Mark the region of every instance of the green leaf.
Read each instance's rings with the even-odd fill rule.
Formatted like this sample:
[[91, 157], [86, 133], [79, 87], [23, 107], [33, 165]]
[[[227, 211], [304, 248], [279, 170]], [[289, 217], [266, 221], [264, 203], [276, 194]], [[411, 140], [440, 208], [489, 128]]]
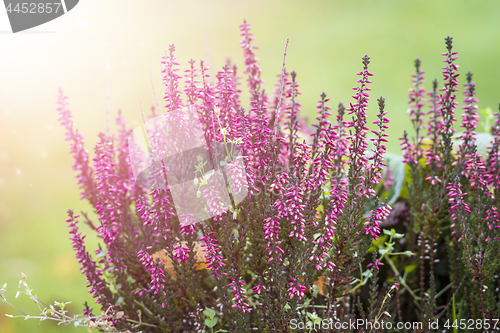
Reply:
[[412, 264], [414, 265], [409, 265], [404, 268], [405, 272], [410, 273], [414, 271], [417, 267], [417, 264]]
[[204, 309], [203, 314], [209, 318], [213, 319], [215, 317], [216, 313], [217, 312], [210, 308], [205, 308], [205, 311]]
[[312, 287], [313, 291], [313, 297], [316, 298], [318, 296], [319, 288], [318, 286], [314, 284]]
[[321, 322], [321, 318], [315, 313], [312, 313], [308, 312], [306, 313], [308, 318], [313, 322]]
[[[377, 240], [373, 240], [372, 243], [373, 247], [369, 249], [373, 249], [371, 251], [369, 250], [370, 253], [376, 250], [376, 249], [384, 247], [383, 245], [388, 239], [389, 238], [388, 235], [385, 235], [378, 237]], [[384, 228], [384, 232], [386, 231]]]
[[204, 323], [207, 327], [212, 328], [217, 324], [217, 319], [215, 318], [211, 319], [207, 318], [208, 319], [205, 319]]
[[[404, 234], [395, 233], [393, 236], [393, 238], [399, 239], [400, 238], [404, 237]], [[394, 230], [393, 228], [392, 230]]]
[[370, 278], [373, 274], [372, 275], [372, 270], [371, 269], [364, 271], [362, 274], [362, 276], [366, 278]]
[[390, 249], [379, 249], [379, 254], [382, 255], [387, 254], [385, 253], [389, 252]]

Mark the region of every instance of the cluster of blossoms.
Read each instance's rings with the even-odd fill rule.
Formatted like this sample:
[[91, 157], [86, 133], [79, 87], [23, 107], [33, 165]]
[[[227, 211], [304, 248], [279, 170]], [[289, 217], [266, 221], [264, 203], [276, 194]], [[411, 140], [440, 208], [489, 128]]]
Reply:
[[[488, 330], [500, 313], [500, 113], [484, 112], [494, 126], [485, 125], [486, 133], [480, 133], [476, 86], [469, 71], [466, 76], [460, 131], [455, 128], [459, 86], [458, 53], [453, 50], [452, 37], [446, 37], [442, 88], [437, 79], [432, 82], [432, 90], [426, 93], [421, 59], [415, 59], [416, 73], [412, 75], [408, 112], [415, 133], [412, 138], [404, 131], [398, 175], [385, 162], [388, 122], [384, 97], [379, 98], [374, 130], [369, 129], [367, 116], [371, 77], [369, 56], [364, 56], [350, 107], [339, 103], [334, 123], [326, 93], [322, 93], [316, 107], [316, 122], [310, 128], [300, 113], [298, 74], [285, 69], [285, 58], [273, 92], [266, 93], [248, 22], [240, 26], [249, 100], [248, 109], [242, 104], [242, 90], [237, 66], [228, 61], [212, 79], [204, 63], [192, 60], [182, 76], [171, 44], [162, 60], [163, 107], [156, 96], [156, 104], [138, 129], [130, 130], [121, 114], [117, 118], [117, 134], [101, 133], [92, 158], [84, 147], [83, 135], [75, 128], [67, 97], [60, 91], [58, 97], [59, 120], [66, 132], [82, 197], [90, 202], [94, 213], [77, 215], [69, 209], [67, 222], [72, 245], [91, 294], [104, 312], [96, 317], [86, 302], [83, 316], [67, 317], [62, 302], [43, 310], [23, 278], [20, 283], [42, 311], [41, 320], [50, 319], [104, 330], [154, 332], [207, 332], [206, 327], [228, 332], [290, 332], [293, 319], [308, 328], [327, 318], [339, 323], [363, 321], [376, 325], [384, 321], [423, 322], [422, 332], [432, 332], [436, 319], [440, 327], [452, 328], [451, 317], [470, 320]], [[79, 221], [83, 221], [101, 240], [93, 256], [87, 250]], [[5, 286], [0, 289], [0, 299], [10, 305], [5, 297]], [[490, 145], [484, 150], [478, 142], [488, 140]], [[330, 327], [327, 332], [344, 330]]]
[[[372, 73], [368, 69], [371, 59], [364, 55], [353, 102], [347, 108], [339, 102], [335, 123], [330, 122], [329, 98], [323, 92], [317, 105], [317, 122], [310, 128], [300, 113], [298, 73], [285, 71], [285, 60], [272, 95], [265, 93], [249, 23], [240, 26], [250, 104], [247, 112], [241, 101], [242, 91], [236, 65], [227, 64], [211, 79], [207, 67], [192, 60], [182, 76], [171, 45], [162, 60], [163, 108], [158, 101], [141, 127], [130, 130], [119, 113], [117, 135], [101, 133], [91, 161], [82, 136], [74, 126], [67, 97], [60, 91], [58, 97], [59, 120], [66, 131], [83, 199], [90, 201], [94, 214], [75, 215], [72, 209], [68, 211], [71, 242], [91, 294], [106, 312], [96, 317], [86, 302], [82, 316], [67, 317], [63, 302], [43, 309], [23, 277], [20, 283], [42, 312], [38, 317], [107, 331], [176, 332], [206, 332], [206, 327], [227, 332], [290, 332], [292, 320], [314, 329], [323, 317], [339, 323], [357, 322], [360, 318], [372, 325], [393, 321], [422, 323], [425, 332], [434, 330], [435, 323], [447, 328], [455, 327], [457, 318], [471, 320], [486, 331], [500, 315], [500, 113], [484, 112], [494, 126], [485, 125], [486, 133], [480, 133], [476, 88], [470, 72], [465, 77], [461, 133], [455, 134], [459, 69], [451, 37], [445, 38], [443, 85], [439, 90], [437, 78], [426, 96], [421, 60], [416, 58], [408, 111], [416, 135], [411, 139], [404, 131], [399, 172], [395, 177], [385, 161], [388, 121], [384, 97], [379, 97], [374, 131], [367, 126], [367, 113]], [[79, 219], [95, 232], [101, 241], [93, 256], [87, 251]], [[0, 299], [10, 305], [5, 297], [6, 285], [0, 289]], [[487, 139], [490, 145], [483, 150], [477, 142]], [[19, 310], [25, 319], [32, 317]], [[330, 327], [327, 332], [343, 330]]]
[[[165, 273], [160, 266], [156, 265], [154, 258], [149, 254], [145, 251], [141, 250], [138, 253], [139, 261], [151, 274], [150, 290], [146, 289], [142, 290], [139, 289], [135, 291], [135, 294], [140, 294], [141, 297], [144, 292], [152, 291], [154, 295], [158, 294], [166, 296], [164, 289], [165, 279]], [[162, 308], [165, 308], [165, 303], [162, 301]]]
[[[379, 112], [370, 149], [366, 114], [372, 73], [368, 71], [369, 57], [365, 55], [353, 102], [347, 109], [340, 103], [335, 124], [328, 120], [331, 108], [324, 92], [319, 102], [316, 129], [311, 131], [300, 116], [299, 89], [296, 72], [286, 72], [284, 64], [273, 97], [265, 93], [249, 23], [240, 26], [250, 102], [248, 112], [242, 105], [240, 83], [236, 65], [227, 64], [211, 79], [202, 61], [198, 67], [193, 59], [181, 77], [172, 44], [163, 58], [162, 67], [164, 109], [158, 104], [139, 129], [132, 131], [126, 127], [123, 117], [118, 116], [119, 133], [115, 135], [101, 133], [92, 162], [83, 146], [83, 137], [74, 127], [66, 96], [59, 94], [60, 122], [66, 129], [83, 198], [88, 199], [96, 211], [97, 223], [85, 214], [85, 221], [100, 237], [104, 247], [98, 251], [100, 261], [98, 266], [86, 251], [77, 228], [78, 219], [71, 214], [72, 241], [94, 297], [103, 306], [113, 306], [127, 315], [115, 324], [120, 328], [131, 329], [135, 323], [147, 322], [149, 331], [193, 331], [203, 326], [199, 307], [214, 307], [223, 315], [221, 325], [235, 332], [277, 327], [295, 316], [294, 310], [319, 276], [324, 282], [319, 293], [326, 296], [327, 307], [332, 311], [338, 301], [336, 295], [345, 291], [352, 279], [351, 272], [364, 261], [363, 255], [380, 233], [380, 224], [389, 214], [390, 206], [379, 201], [376, 195], [385, 165], [384, 160], [387, 122], [384, 98], [379, 98]], [[346, 113], [352, 116], [352, 121], [343, 120]], [[179, 89], [184, 80], [184, 91]]]
[[99, 269], [97, 264], [92, 258], [86, 250], [84, 243], [85, 236], [82, 236], [77, 225], [76, 220], [80, 215], [75, 216], [73, 210], [68, 211], [69, 218], [67, 221], [69, 224], [71, 237], [70, 238], [73, 244], [73, 249], [75, 250], [77, 259], [82, 266], [81, 267], [82, 273], [89, 279], [87, 279], [89, 290], [93, 297], [97, 299], [98, 303], [107, 304], [107, 296], [109, 296], [109, 290], [107, 290], [104, 279], [102, 275], [102, 271]]

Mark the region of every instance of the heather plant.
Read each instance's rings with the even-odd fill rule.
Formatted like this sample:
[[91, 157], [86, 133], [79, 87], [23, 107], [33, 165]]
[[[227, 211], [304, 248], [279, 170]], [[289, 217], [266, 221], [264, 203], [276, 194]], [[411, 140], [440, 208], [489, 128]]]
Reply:
[[[332, 125], [327, 119], [330, 114], [326, 93], [320, 96], [316, 129], [308, 141], [298, 139], [302, 125], [298, 116], [300, 109], [297, 72], [288, 73], [283, 67], [273, 99], [261, 89], [260, 69], [255, 57], [249, 24], [245, 23], [240, 27], [251, 103], [248, 112], [241, 105], [237, 68], [228, 64], [216, 75], [217, 82], [211, 84], [203, 61], [197, 69], [193, 60], [185, 72], [184, 99], [179, 88], [181, 80], [172, 45], [163, 59], [163, 78], [165, 113], [154, 110], [150, 121], [144, 121], [147, 152], [152, 162], [148, 173], [137, 174], [130, 165], [148, 160], [141, 156], [140, 143], [128, 130], [122, 117], [117, 120], [121, 129], [116, 137], [101, 133], [92, 166], [81, 135], [74, 127], [66, 98], [61, 91], [58, 102], [61, 122], [67, 131], [83, 196], [94, 206], [99, 218], [97, 224], [85, 216], [85, 220], [99, 235], [105, 245], [96, 251], [97, 258], [93, 260], [84, 247], [83, 238], [78, 230], [78, 217], [69, 210], [69, 220], [74, 247], [91, 291], [99, 304], [104, 307], [114, 306], [126, 315], [115, 323], [118, 328], [133, 329], [139, 310], [147, 327], [140, 327], [146, 331], [201, 331], [206, 324], [204, 309], [214, 309], [219, 315], [216, 328], [245, 332], [256, 329], [266, 331], [286, 330], [292, 318], [307, 319], [307, 312], [299, 312], [317, 278], [317, 293], [328, 296], [323, 300], [326, 316], [335, 316], [340, 297], [347, 295], [347, 285], [355, 279], [350, 274], [362, 263], [364, 255], [380, 231], [379, 225], [391, 208], [375, 199], [375, 188], [381, 179], [388, 121], [383, 98], [379, 99], [379, 114], [373, 141], [373, 153], [369, 154], [366, 120], [366, 111], [371, 73], [367, 70], [371, 58], [365, 55], [353, 101], [347, 109], [340, 103], [336, 123]], [[197, 141], [197, 128], [206, 142], [205, 151], [195, 149], [174, 157], [166, 151], [170, 147], [186, 147]], [[194, 224], [202, 215], [197, 210], [205, 208], [210, 217]], [[188, 197], [194, 186], [196, 197], [182, 198], [180, 205], [176, 192]], [[172, 128], [182, 128], [182, 135], [172, 134]], [[247, 193], [241, 201], [236, 199], [242, 190]], [[204, 200], [205, 207], [197, 206], [196, 199]], [[346, 115], [353, 117], [351, 121], [343, 120]], [[174, 191], [173, 186], [181, 186], [181, 191]], [[224, 193], [229, 193], [230, 200], [225, 200]], [[189, 122], [194, 115], [199, 121]], [[240, 151], [239, 157], [229, 152]], [[216, 316], [208, 316], [212, 324]]]
[[[498, 294], [498, 262], [499, 216], [498, 149], [499, 113], [495, 114], [495, 125], [487, 129], [491, 144], [483, 156], [478, 150], [476, 130], [479, 124], [478, 101], [475, 97], [475, 84], [472, 80], [472, 73], [467, 72], [464, 95], [462, 122], [459, 126], [464, 130], [454, 138], [455, 111], [458, 105], [456, 93], [459, 89], [458, 78], [457, 52], [452, 50], [452, 37], [447, 37], [443, 73], [444, 87], [438, 90], [438, 81], [434, 82], [426, 100], [420, 59], [415, 60], [416, 73], [413, 77], [414, 88], [410, 90], [410, 113], [415, 133], [414, 139], [410, 141], [405, 131], [402, 144], [407, 171], [410, 217], [407, 228], [413, 232], [406, 235], [406, 247], [419, 251], [419, 278], [412, 281], [420, 291], [411, 304], [423, 322], [443, 316], [445, 312], [451, 313], [449, 303], [453, 301], [453, 314], [447, 318], [463, 318], [479, 320], [485, 323], [496, 319], [500, 313]], [[469, 329], [481, 331], [489, 329], [473, 326]], [[422, 110], [427, 102], [430, 106], [427, 114]], [[428, 123], [424, 122], [424, 116], [428, 116]], [[427, 138], [423, 133], [427, 129]]]
[[[370, 57], [364, 55], [353, 99], [348, 108], [339, 102], [334, 122], [330, 122], [331, 108], [325, 92], [319, 96], [316, 121], [310, 128], [300, 113], [298, 74], [285, 69], [285, 58], [272, 95], [262, 89], [263, 82], [249, 23], [240, 25], [249, 107], [242, 106], [243, 89], [237, 66], [228, 63], [211, 79], [204, 63], [192, 60], [182, 76], [171, 44], [162, 61], [163, 108], [158, 101], [149, 115], [143, 115], [143, 125], [132, 131], [121, 114], [117, 117], [118, 134], [100, 133], [92, 161], [81, 134], [74, 125], [68, 99], [61, 90], [58, 96], [59, 119], [66, 131], [82, 196], [93, 206], [95, 215], [68, 211], [68, 223], [73, 247], [93, 298], [101, 307], [101, 316], [86, 304], [82, 316], [68, 316], [62, 303], [44, 307], [38, 317], [108, 331], [175, 332], [289, 332], [299, 329], [326, 332], [436, 331], [437, 326], [463, 330], [461, 319], [466, 319], [470, 330], [495, 330], [495, 318], [500, 318], [498, 265], [499, 153], [500, 114], [490, 132], [491, 146], [483, 156], [477, 148], [477, 102], [472, 74], [467, 74], [461, 132], [455, 139], [458, 80], [457, 52], [452, 51], [452, 37], [446, 38], [446, 46], [443, 89], [436, 79], [426, 99], [421, 60], [416, 59], [409, 111], [415, 134], [403, 136], [403, 171], [395, 176], [385, 162], [388, 121], [384, 97], [377, 99], [378, 115], [371, 131], [366, 120], [371, 80]], [[97, 234], [101, 244], [91, 255], [79, 227], [83, 221]], [[396, 329], [396, 322], [418, 322], [422, 325]], [[40, 304], [28, 288], [23, 275], [27, 295]]]

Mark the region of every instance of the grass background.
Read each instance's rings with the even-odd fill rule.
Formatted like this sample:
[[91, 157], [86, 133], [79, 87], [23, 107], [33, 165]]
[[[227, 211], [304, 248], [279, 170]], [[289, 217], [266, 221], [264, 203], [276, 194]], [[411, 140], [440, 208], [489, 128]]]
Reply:
[[[106, 129], [106, 97], [109, 91], [109, 108], [112, 120], [119, 108], [123, 110], [132, 128], [140, 124], [139, 103], [148, 106], [154, 103], [149, 71], [151, 66], [156, 87], [160, 91], [159, 57], [170, 43], [176, 44], [178, 61], [185, 67], [190, 58], [207, 60], [215, 74], [229, 57], [243, 69], [238, 26], [246, 18], [252, 25], [267, 91], [272, 90], [281, 66], [286, 38], [290, 39], [287, 60], [287, 70], [297, 70], [304, 113], [314, 120], [316, 102], [323, 90], [330, 98], [333, 109], [340, 100], [348, 104], [357, 79], [355, 73], [361, 70], [361, 56], [371, 55], [370, 71], [374, 73], [369, 116], [372, 121], [377, 111], [375, 99], [384, 95], [391, 120], [389, 150], [397, 153], [403, 129], [409, 129], [407, 96], [414, 59], [420, 56], [428, 84], [436, 77], [440, 79], [445, 36], [453, 35], [461, 73], [473, 71], [481, 108], [490, 107], [496, 110], [500, 96], [500, 23], [498, 16], [500, 5], [498, 1], [433, 0], [263, 1], [196, 0], [181, 2], [160, 0], [152, 1], [85, 0], [65, 16], [24, 33], [10, 34], [6, 14], [0, 10], [0, 240], [0, 284], [8, 283], [7, 295], [16, 305], [35, 315], [34, 305], [22, 298], [14, 299], [20, 272], [27, 274], [30, 285], [44, 302], [72, 301], [72, 310], [81, 312], [84, 300], [90, 300], [71, 247], [65, 221], [67, 208], [89, 211], [89, 206], [80, 200], [63, 131], [57, 123], [55, 97], [58, 87], [63, 87], [71, 100], [77, 126], [86, 135], [87, 149], [91, 152], [99, 132]], [[3, 313], [15, 314], [14, 310], [0, 303], [0, 332], [54, 332], [75, 331], [70, 327], [57, 327], [47, 322], [40, 324], [35, 320], [9, 319]], [[89, 236], [89, 248], [95, 248], [96, 240]], [[458, 80], [464, 82], [464, 74]]]

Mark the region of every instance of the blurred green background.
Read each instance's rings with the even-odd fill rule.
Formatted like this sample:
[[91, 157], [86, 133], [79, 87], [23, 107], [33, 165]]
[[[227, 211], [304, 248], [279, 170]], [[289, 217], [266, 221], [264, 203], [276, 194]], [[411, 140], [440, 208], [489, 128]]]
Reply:
[[[190, 58], [207, 60], [215, 74], [229, 57], [243, 69], [238, 27], [245, 17], [252, 25], [267, 91], [272, 90], [281, 67], [286, 38], [290, 39], [286, 69], [298, 71], [303, 113], [314, 120], [316, 103], [322, 91], [326, 91], [334, 110], [339, 100], [348, 104], [361, 67], [361, 56], [371, 55], [370, 71], [374, 73], [371, 98], [370, 119], [377, 113], [375, 98], [384, 95], [391, 120], [389, 150], [397, 153], [403, 129], [409, 128], [407, 96], [414, 59], [420, 56], [426, 75], [427, 86], [436, 77], [440, 79], [445, 36], [452, 35], [459, 54], [458, 62], [462, 74], [469, 70], [473, 72], [481, 108], [491, 107], [495, 110], [500, 99], [500, 1], [431, 0], [269, 1], [237, 1], [221, 0], [163, 1], [84, 0], [65, 16], [24, 33], [9, 34], [7, 17], [0, 11], [0, 284], [8, 283], [7, 295], [13, 303], [32, 314], [36, 314], [34, 305], [23, 297], [14, 299], [20, 274], [24, 271], [35, 293], [44, 301], [73, 301], [71, 309], [81, 313], [84, 300], [90, 300], [69, 240], [65, 221], [67, 208], [89, 211], [88, 203], [80, 201], [68, 146], [57, 120], [55, 97], [58, 87], [63, 87], [71, 100], [77, 126], [85, 135], [88, 150], [92, 151], [98, 133], [106, 128], [106, 97], [109, 86], [109, 107], [112, 120], [121, 107], [132, 128], [140, 124], [139, 104], [150, 105], [154, 103], [149, 71], [151, 66], [157, 91], [161, 92], [159, 58], [169, 44], [176, 44], [178, 61], [185, 67]], [[56, 327], [54, 323], [5, 318], [4, 313], [16, 314], [14, 310], [0, 303], [0, 332], [53, 332], [76, 331], [71, 327]], [[88, 246], [94, 248], [97, 241], [90, 236]]]

